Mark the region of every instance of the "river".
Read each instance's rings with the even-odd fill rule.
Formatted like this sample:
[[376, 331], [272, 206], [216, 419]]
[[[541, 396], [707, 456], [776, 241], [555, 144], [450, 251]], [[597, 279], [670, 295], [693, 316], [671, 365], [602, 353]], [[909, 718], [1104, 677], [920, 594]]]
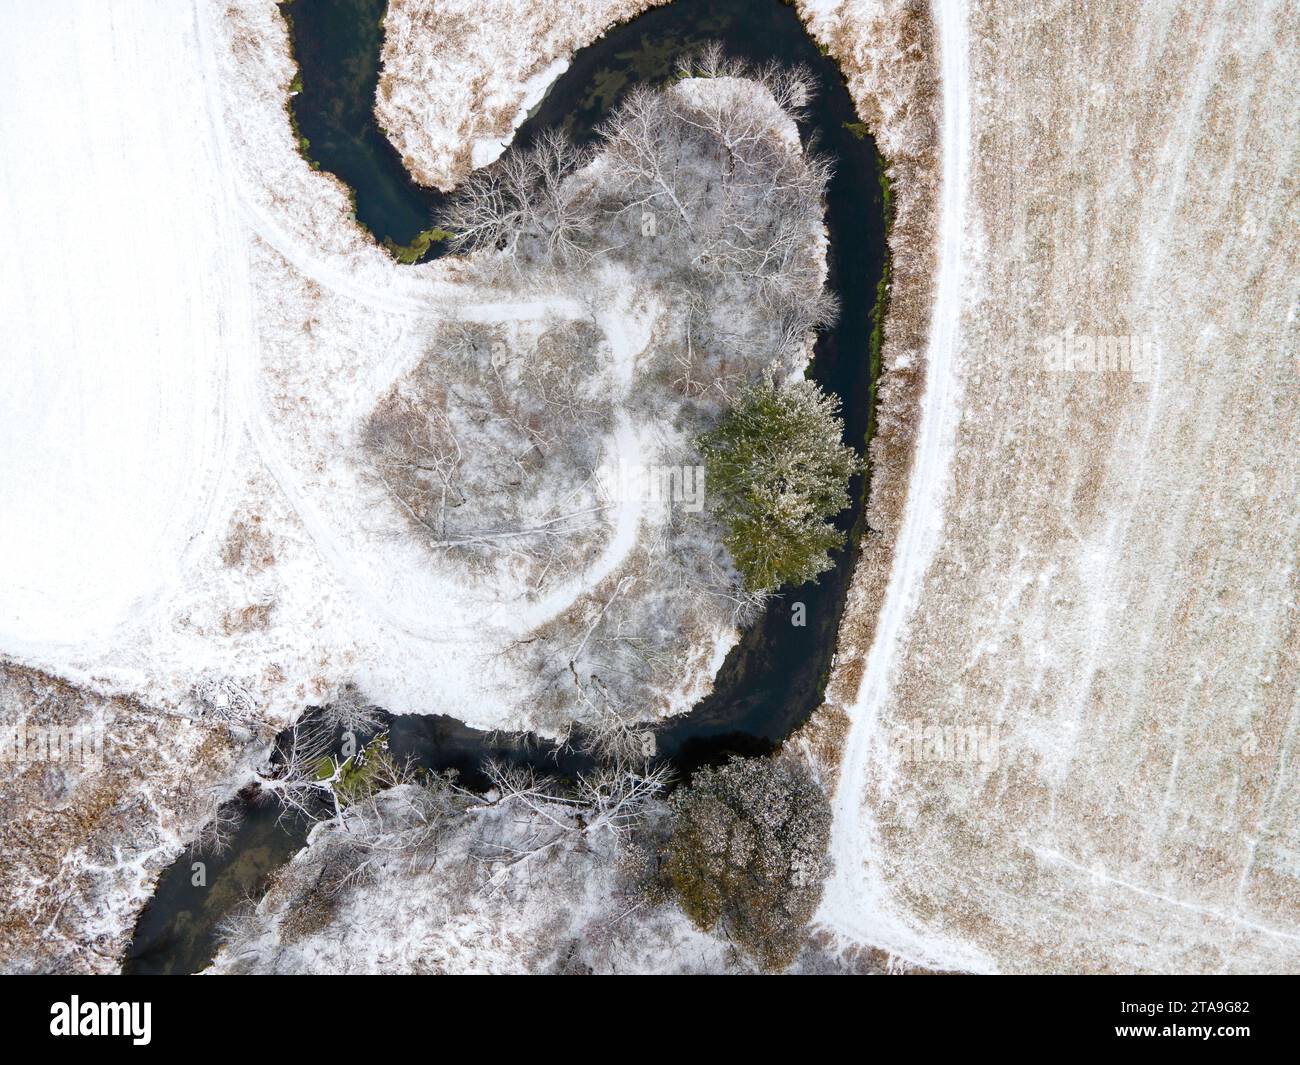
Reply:
[[[840, 319], [818, 336], [809, 376], [842, 399], [846, 442], [863, 453], [872, 421], [875, 387], [871, 346], [878, 286], [886, 268], [886, 206], [876, 145], [860, 124], [838, 67], [807, 35], [793, 8], [776, 0], [678, 0], [623, 24], [578, 53], [515, 137], [524, 146], [541, 130], [560, 125], [579, 143], [591, 139], [597, 126], [631, 86], [669, 81], [677, 58], [711, 39], [721, 41], [728, 54], [757, 63], [802, 64], [813, 73], [818, 91], [800, 131], [804, 142], [833, 157], [836, 168], [827, 193], [829, 284], [841, 299]], [[386, 0], [296, 0], [282, 6], [290, 19], [302, 90], [290, 100], [294, 125], [313, 164], [340, 177], [353, 191], [356, 219], [404, 262], [445, 254], [444, 245], [420, 241], [443, 202], [442, 194], [415, 184], [373, 115]], [[817, 583], [781, 591], [726, 658], [710, 696], [656, 732], [657, 750], [684, 775], [733, 753], [768, 754], [820, 705], [863, 526], [865, 479], [859, 476], [850, 487], [854, 505], [836, 519], [849, 541]], [[278, 819], [277, 809], [247, 802], [242, 826], [226, 856], [204, 858], [206, 885], [193, 885], [192, 857], [184, 854], [160, 876], [155, 895], [141, 914], [123, 971], [127, 973], [187, 973], [206, 967], [216, 950], [218, 923], [232, 906], [263, 891], [268, 876], [303, 845], [306, 825]], [[532, 763], [548, 772], [570, 774], [584, 768], [583, 756], [531, 737], [480, 733], [444, 716], [402, 716], [389, 719], [391, 749], [431, 769], [455, 768], [469, 787], [483, 783], [477, 768], [487, 756]], [[801, 602], [806, 625], [792, 625], [792, 608]]]

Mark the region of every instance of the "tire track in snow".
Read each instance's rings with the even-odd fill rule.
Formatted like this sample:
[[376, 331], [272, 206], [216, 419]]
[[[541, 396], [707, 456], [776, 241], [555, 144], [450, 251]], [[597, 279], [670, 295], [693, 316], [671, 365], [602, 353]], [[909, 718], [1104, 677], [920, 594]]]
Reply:
[[943, 94], [940, 252], [916, 455], [909, 482], [906, 506], [878, 624], [855, 703], [847, 709], [851, 721], [833, 804], [831, 854], [835, 868], [828, 882], [817, 920], [853, 942], [882, 947], [917, 964], [980, 970], [992, 967], [989, 961], [959, 944], [934, 944], [888, 912], [889, 888], [869, 859], [875, 835], [865, 804], [870, 776], [884, 767], [877, 729], [881, 709], [890, 693], [895, 653], [915, 606], [922, 582], [935, 553], [943, 527], [943, 510], [962, 392], [957, 370], [963, 275], [962, 240], [969, 175], [969, 66], [966, 0], [937, 0], [933, 12], [939, 43]]
[[[299, 521], [325, 566], [358, 606], [400, 634], [430, 643], [451, 643], [480, 640], [487, 629], [505, 638], [519, 636], [555, 617], [622, 561], [634, 543], [641, 518], [640, 506], [621, 501], [613, 518], [611, 540], [591, 569], [535, 603], [488, 599], [461, 604], [462, 623], [450, 623], [445, 616], [432, 621], [426, 606], [408, 610], [377, 591], [356, 550], [330, 521], [328, 502], [312, 498], [259, 394], [257, 326], [249, 321], [247, 351], [253, 352], [242, 360], [232, 394], [239, 394], [238, 421], [247, 429], [260, 461]], [[586, 304], [565, 295], [532, 300], [492, 299], [461, 303], [472, 292], [460, 286], [417, 275], [416, 268], [398, 266], [385, 255], [373, 264], [326, 255], [297, 236], [259, 206], [258, 199], [243, 187], [226, 126], [214, 117], [216, 149], [249, 236], [262, 239], [296, 271], [331, 292], [382, 313], [403, 317], [413, 326], [431, 327], [439, 321], [464, 320], [486, 323], [544, 319], [549, 313], [570, 321], [591, 314]], [[637, 439], [626, 416], [609, 441], [615, 461], [630, 462]], [[205, 70], [218, 71], [211, 32], [196, 4], [196, 30]], [[617, 359], [631, 361], [640, 347], [600, 322]], [[258, 303], [250, 270], [240, 271], [241, 307], [253, 308]], [[225, 114], [213, 85], [204, 82], [212, 117]]]

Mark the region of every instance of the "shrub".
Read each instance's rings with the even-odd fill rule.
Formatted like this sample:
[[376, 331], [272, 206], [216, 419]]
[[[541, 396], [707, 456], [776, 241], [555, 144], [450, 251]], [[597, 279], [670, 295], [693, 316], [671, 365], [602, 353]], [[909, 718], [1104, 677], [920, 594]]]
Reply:
[[791, 964], [804, 941], [804, 930], [818, 904], [829, 865], [826, 855], [831, 817], [829, 803], [804, 763], [791, 759], [735, 758], [722, 767], [697, 771], [690, 787], [679, 789], [671, 800], [676, 819], [665, 866], [679, 904], [696, 926], [708, 932], [722, 921], [738, 944], [765, 969], [778, 970]]

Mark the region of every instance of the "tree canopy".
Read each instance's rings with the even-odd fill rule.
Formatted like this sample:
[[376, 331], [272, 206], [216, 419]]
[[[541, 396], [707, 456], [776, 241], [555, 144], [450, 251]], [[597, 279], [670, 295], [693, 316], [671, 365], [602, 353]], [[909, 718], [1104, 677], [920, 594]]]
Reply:
[[706, 492], [716, 513], [727, 527], [724, 541], [749, 591], [771, 591], [785, 584], [800, 585], [832, 567], [829, 551], [842, 545], [845, 537], [830, 521], [849, 504], [848, 480], [863, 467], [860, 459], [843, 443], [837, 398], [825, 395], [813, 381], [801, 380], [782, 386], [766, 378], [745, 390], [718, 426], [699, 439], [706, 470]]
[[671, 798], [676, 820], [664, 867], [683, 911], [704, 931], [724, 921], [731, 936], [765, 969], [782, 969], [794, 960], [804, 940], [804, 930], [821, 898], [822, 882], [830, 867], [826, 856], [831, 818], [828, 800], [804, 764], [795, 758], [734, 758], [722, 767], [699, 769], [689, 787], [679, 789]]

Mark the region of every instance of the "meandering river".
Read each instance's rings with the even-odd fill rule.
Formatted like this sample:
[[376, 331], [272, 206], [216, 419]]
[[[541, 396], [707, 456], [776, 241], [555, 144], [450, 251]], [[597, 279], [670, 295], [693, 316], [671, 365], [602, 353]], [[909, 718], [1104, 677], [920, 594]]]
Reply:
[[[809, 375], [842, 399], [846, 443], [864, 451], [875, 391], [871, 342], [878, 287], [886, 265], [884, 197], [877, 148], [860, 124], [837, 65], [808, 37], [793, 8], [775, 0], [675, 0], [610, 31], [578, 54], [515, 137], [525, 145], [542, 130], [561, 125], [576, 141], [588, 141], [603, 118], [635, 84], [668, 82], [678, 57], [711, 40], [721, 41], [728, 54], [758, 63], [802, 64], [813, 73], [818, 91], [800, 132], [805, 142], [834, 157], [835, 171], [828, 190], [829, 284], [839, 295], [842, 311], [836, 324], [819, 335]], [[386, 0], [299, 0], [286, 4], [302, 89], [291, 101], [293, 120], [308, 157], [354, 190], [356, 219], [398, 256], [410, 260], [444, 253], [442, 244], [420, 242], [444, 200], [441, 194], [415, 184], [373, 115]], [[769, 753], [819, 706], [830, 668], [863, 520], [865, 483], [858, 477], [852, 487], [853, 506], [836, 519], [849, 541], [817, 584], [783, 590], [725, 660], [710, 696], [657, 732], [657, 750], [684, 774], [734, 753]], [[124, 973], [194, 973], [212, 961], [219, 922], [243, 897], [256, 897], [273, 871], [304, 844], [306, 825], [278, 819], [277, 809], [249, 804], [232, 849], [221, 857], [204, 857], [205, 885], [193, 884], [192, 858], [185, 854], [161, 875], [154, 897], [140, 915]], [[488, 756], [533, 763], [549, 772], [572, 773], [583, 768], [583, 756], [526, 736], [487, 735], [446, 717], [402, 716], [389, 721], [392, 751], [434, 769], [456, 768], [469, 786], [481, 784], [478, 768]], [[803, 603], [804, 626], [792, 625], [794, 604]]]

